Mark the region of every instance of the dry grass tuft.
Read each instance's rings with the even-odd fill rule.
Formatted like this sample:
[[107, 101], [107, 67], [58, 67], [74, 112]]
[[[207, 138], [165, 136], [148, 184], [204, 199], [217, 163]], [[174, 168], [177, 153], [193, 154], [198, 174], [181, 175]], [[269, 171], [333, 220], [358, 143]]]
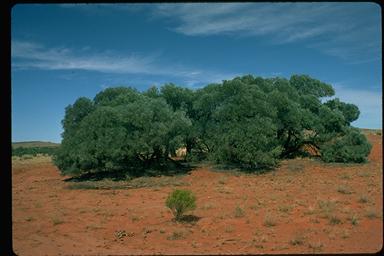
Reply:
[[370, 219], [373, 219], [378, 217], [377, 213], [376, 213], [375, 209], [371, 209], [373, 208], [369, 209], [368, 209], [365, 216]]
[[276, 222], [275, 218], [271, 217], [273, 216], [268, 215], [266, 216], [265, 217], [264, 222], [264, 226], [269, 227], [271, 227], [276, 226]]
[[358, 200], [359, 203], [365, 203], [369, 202], [368, 196], [366, 195], [361, 195]]
[[185, 232], [181, 231], [174, 231], [171, 235], [166, 238], [169, 240], [178, 240], [185, 239]]
[[305, 237], [301, 234], [295, 234], [293, 238], [293, 239], [290, 240], [290, 244], [295, 246], [298, 245], [303, 245], [305, 241]]
[[234, 216], [237, 218], [243, 217], [245, 216], [245, 212], [244, 209], [239, 206], [236, 206], [234, 213]]
[[349, 186], [344, 185], [340, 185], [337, 189], [338, 192], [342, 194], [352, 194], [353, 192]]
[[341, 224], [342, 222], [339, 216], [333, 214], [329, 216], [329, 223], [332, 225]]

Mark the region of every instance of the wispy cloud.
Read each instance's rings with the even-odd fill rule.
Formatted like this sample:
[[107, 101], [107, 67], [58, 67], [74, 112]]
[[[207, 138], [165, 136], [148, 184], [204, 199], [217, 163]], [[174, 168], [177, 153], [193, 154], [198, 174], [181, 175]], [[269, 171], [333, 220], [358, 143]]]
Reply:
[[157, 5], [153, 12], [154, 17], [161, 18], [166, 18], [174, 22], [170, 29], [189, 36], [210, 36], [219, 34], [241, 36], [266, 36], [275, 44], [285, 44], [295, 42], [305, 42], [306, 46], [315, 48], [326, 54], [339, 57], [351, 63], [357, 63], [381, 59], [380, 7], [372, 3], [268, 3], [214, 3], [195, 3], [191, 4], [163, 4]]
[[[124, 57], [112, 56], [108, 55], [108, 53], [92, 54], [86, 54], [86, 51], [80, 55], [74, 53], [74, 51], [68, 48], [59, 47], [53, 48], [47, 48], [39, 44], [28, 42], [12, 41], [12, 67], [17, 68], [35, 68], [49, 70], [61, 70], [76, 69], [92, 71], [96, 71], [110, 73], [145, 73], [154, 72], [152, 65], [153, 61], [153, 57], [141, 57], [133, 55]], [[167, 72], [158, 68], [157, 72], [162, 73]]]
[[131, 54], [127, 56], [110, 51], [98, 52], [93, 51], [86, 47], [75, 50], [63, 47], [53, 47], [49, 48], [38, 43], [13, 40], [11, 52], [12, 56], [12, 68], [16, 70], [21, 69], [61, 70], [78, 70], [93, 71], [114, 74], [125, 74], [166, 76], [172, 78], [179, 78], [188, 85], [193, 86], [202, 83], [217, 82], [226, 79], [234, 77], [236, 74], [212, 71], [189, 67], [181, 64], [174, 63], [171, 65], [162, 59], [159, 53], [148, 55]]
[[87, 14], [94, 15], [98, 15], [102, 16], [103, 15], [108, 14], [112, 11], [113, 12], [122, 12], [126, 13], [128, 12], [132, 13], [140, 11], [151, 5], [149, 4], [145, 4], [131, 3], [127, 4], [115, 3], [100, 3], [96, 4], [92, 3], [93, 4], [77, 3], [76, 4], [70, 3], [66, 3], [62, 4], [58, 4], [59, 8], [70, 9], [74, 11], [79, 11]]

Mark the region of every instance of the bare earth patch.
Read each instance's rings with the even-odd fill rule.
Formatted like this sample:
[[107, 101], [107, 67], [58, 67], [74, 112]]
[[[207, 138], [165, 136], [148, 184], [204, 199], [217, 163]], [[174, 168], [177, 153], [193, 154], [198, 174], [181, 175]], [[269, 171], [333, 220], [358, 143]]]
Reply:
[[[143, 178], [126, 182], [103, 181], [96, 183], [63, 182], [67, 177], [61, 176], [48, 158], [30, 159], [14, 159], [12, 173], [13, 215], [13, 250], [19, 255], [42, 255], [75, 254], [79, 255], [156, 254], [212, 254], [319, 253], [372, 253], [381, 249], [383, 237], [382, 222], [382, 156], [381, 135], [369, 134], [368, 138], [374, 145], [367, 164], [325, 164], [311, 159], [299, 159], [284, 161], [276, 171], [259, 175], [247, 174], [232, 174], [228, 172], [213, 171], [207, 166], [197, 168], [186, 176]], [[172, 213], [164, 205], [167, 194], [176, 188], [193, 190], [197, 198], [197, 209], [190, 213], [195, 217], [194, 221], [174, 222]]]

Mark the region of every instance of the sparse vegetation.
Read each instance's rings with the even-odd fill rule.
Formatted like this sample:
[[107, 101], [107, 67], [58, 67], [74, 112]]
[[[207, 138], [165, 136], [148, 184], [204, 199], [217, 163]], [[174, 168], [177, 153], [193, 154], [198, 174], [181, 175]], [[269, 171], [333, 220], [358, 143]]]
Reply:
[[174, 231], [171, 235], [166, 238], [169, 240], [178, 240], [185, 239], [185, 232], [181, 231]]
[[121, 239], [127, 236], [127, 234], [125, 230], [119, 230], [115, 232], [115, 234], [116, 238]]
[[311, 206], [309, 206], [305, 212], [304, 213], [304, 214], [309, 215], [311, 215], [315, 213], [316, 211], [315, 207]]
[[235, 230], [233, 226], [231, 225], [229, 225], [225, 227], [225, 232], [227, 233], [231, 233]]
[[305, 241], [305, 236], [304, 238], [303, 234], [298, 233], [296, 234], [295, 234], [294, 238], [290, 240], [290, 244], [295, 246], [298, 245], [303, 245]]
[[371, 173], [367, 171], [360, 171], [358, 174], [359, 177], [370, 177], [371, 175]]
[[340, 178], [343, 179], [350, 180], [351, 178], [351, 177], [348, 173], [344, 173], [340, 175]]
[[156, 188], [160, 187], [177, 186], [181, 186], [190, 185], [181, 179], [183, 178], [179, 176], [161, 176], [159, 177], [141, 177], [128, 180], [124, 181], [117, 181], [109, 179], [106, 179], [94, 181], [78, 181], [72, 182], [66, 186], [69, 189], [83, 189], [108, 190], [129, 189], [147, 187]]
[[288, 205], [282, 205], [278, 207], [279, 211], [285, 213], [287, 213], [292, 210], [292, 206]]
[[329, 223], [332, 225], [340, 224], [341, 222], [341, 220], [339, 216], [333, 214], [329, 216]]
[[33, 221], [35, 219], [31, 217], [27, 217], [25, 220], [28, 222]]
[[367, 203], [369, 200], [367, 195], [361, 195], [358, 200], [359, 203]]
[[355, 214], [354, 214], [348, 219], [352, 222], [350, 223], [355, 226], [358, 225], [359, 221], [358, 216]]
[[321, 252], [323, 247], [323, 243], [319, 241], [320, 242], [310, 242], [308, 245], [309, 248], [313, 250], [313, 252]]
[[346, 230], [343, 230], [341, 234], [341, 238], [344, 239], [346, 239], [350, 237], [350, 233]]
[[87, 224], [86, 229], [94, 230], [103, 229], [103, 227], [98, 225], [92, 224], [89, 225], [88, 226]]
[[208, 210], [214, 208], [214, 205], [210, 203], [207, 203], [205, 204], [201, 207], [203, 210]]
[[289, 171], [296, 172], [300, 172], [304, 170], [304, 164], [299, 161], [295, 160], [291, 160], [290, 162], [289, 160], [287, 167]]
[[227, 178], [226, 176], [221, 176], [218, 181], [218, 183], [223, 185], [226, 184]]
[[320, 210], [323, 215], [323, 217], [329, 218], [333, 212], [335, 208], [336, 204], [334, 201], [326, 200], [321, 200], [317, 202]]
[[51, 218], [53, 225], [58, 225], [64, 223], [64, 222], [60, 217], [56, 216], [55, 216]]
[[365, 216], [370, 219], [373, 219], [378, 217], [377, 213], [376, 213], [375, 209], [371, 209], [373, 208], [369, 209], [368, 209]]
[[239, 206], [236, 206], [234, 213], [234, 215], [236, 218], [240, 218], [245, 216], [245, 212], [244, 209]]
[[353, 192], [349, 186], [344, 185], [340, 185], [337, 189], [338, 192], [342, 194], [352, 194]]
[[265, 215], [264, 222], [264, 226], [269, 227], [271, 227], [276, 226], [276, 222], [275, 218], [269, 215], [267, 215], [266, 217]]
[[132, 222], [135, 222], [140, 220], [141, 219], [137, 216], [132, 216], [131, 218]]
[[35, 202], [35, 207], [37, 208], [41, 208], [43, 206], [41, 202]]

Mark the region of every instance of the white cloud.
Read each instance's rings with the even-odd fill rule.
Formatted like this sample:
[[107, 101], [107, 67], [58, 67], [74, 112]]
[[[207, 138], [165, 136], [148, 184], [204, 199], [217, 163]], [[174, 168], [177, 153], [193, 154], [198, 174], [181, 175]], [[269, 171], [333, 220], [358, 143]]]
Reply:
[[137, 74], [175, 77], [185, 81], [192, 85], [199, 83], [219, 82], [223, 79], [235, 77], [237, 74], [217, 72], [216, 71], [187, 67], [181, 64], [174, 63], [170, 65], [160, 58], [160, 54], [155, 54], [144, 56], [136, 54], [132, 54], [126, 56], [109, 51], [99, 53], [91, 52], [89, 48], [84, 47], [77, 51], [63, 47], [57, 47], [49, 48], [37, 43], [13, 40], [11, 52], [12, 56], [12, 68], [16, 70], [21, 69], [61, 70], [79, 70], [94, 71], [113, 74]]
[[[76, 54], [71, 50], [67, 48], [46, 48], [41, 45], [29, 42], [12, 41], [12, 67], [17, 68], [35, 68], [49, 70], [62, 70], [75, 69], [113, 73], [145, 73], [154, 72], [152, 65], [153, 59], [152, 57], [141, 57], [133, 55], [125, 57], [114, 56], [110, 56], [105, 53], [97, 54], [99, 55], [81, 53], [83, 55]], [[164, 70], [158, 69], [157, 73], [164, 73]]]
[[[348, 3], [195, 3], [193, 4], [161, 4], [156, 6], [153, 13], [154, 17], [165, 18], [176, 21], [171, 29], [177, 32], [190, 36], [209, 36], [221, 34], [228, 34], [238, 36], [268, 36], [272, 43], [279, 44], [285, 44], [299, 41], [306, 42], [306, 46], [315, 48], [326, 54], [338, 57], [352, 63], [366, 62], [381, 59], [381, 45], [380, 10], [378, 6], [372, 3], [358, 3], [354, 4]], [[376, 16], [376, 20], [370, 16]]]

